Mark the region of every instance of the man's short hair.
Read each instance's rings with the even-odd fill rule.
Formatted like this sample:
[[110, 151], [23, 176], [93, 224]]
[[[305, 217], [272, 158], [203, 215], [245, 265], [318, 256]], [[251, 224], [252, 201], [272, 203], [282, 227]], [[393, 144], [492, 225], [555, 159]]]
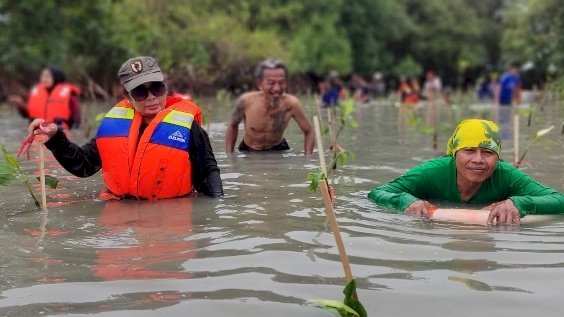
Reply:
[[281, 60], [277, 59], [266, 59], [258, 64], [255, 69], [254, 75], [257, 80], [261, 80], [263, 76], [265, 68], [266, 69], [280, 69], [284, 70], [284, 73], [286, 77], [288, 76], [288, 72], [286, 66]]
[[510, 67], [513, 68], [520, 69], [521, 67], [521, 63], [518, 61], [513, 61], [510, 63]]

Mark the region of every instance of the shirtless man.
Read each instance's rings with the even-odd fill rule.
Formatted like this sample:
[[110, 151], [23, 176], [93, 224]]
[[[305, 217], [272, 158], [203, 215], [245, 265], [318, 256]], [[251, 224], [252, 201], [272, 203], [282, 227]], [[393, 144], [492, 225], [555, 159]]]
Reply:
[[239, 146], [239, 151], [275, 151], [288, 150], [289, 148], [283, 134], [289, 122], [292, 117], [305, 135], [304, 146], [305, 154], [308, 155], [312, 153], [314, 145], [314, 135], [312, 127], [299, 100], [295, 96], [285, 93], [286, 85], [287, 69], [282, 62], [274, 60], [265, 60], [258, 65], [255, 72], [259, 91], [245, 93], [236, 100], [235, 108], [227, 126], [225, 148], [228, 154], [233, 152], [238, 133], [238, 127], [241, 121], [244, 121], [244, 136]]

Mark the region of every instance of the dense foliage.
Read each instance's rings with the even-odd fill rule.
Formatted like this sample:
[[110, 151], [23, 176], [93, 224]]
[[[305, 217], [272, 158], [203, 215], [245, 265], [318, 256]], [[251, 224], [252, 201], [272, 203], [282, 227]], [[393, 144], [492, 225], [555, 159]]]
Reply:
[[557, 73], [564, 57], [562, 28], [564, 9], [559, 0], [357, 0], [353, 1], [335, 0], [288, 1], [282, 0], [238, 0], [234, 1], [212, 0], [107, 0], [85, 1], [61, 0], [0, 0], [0, 50], [0, 81], [3, 95], [33, 83], [42, 64], [53, 63], [62, 66], [70, 78], [83, 84], [98, 87], [95, 94], [112, 89], [117, 68], [126, 59], [134, 55], [155, 55], [172, 79], [183, 85], [229, 89], [239, 88], [251, 84], [253, 64], [267, 56], [285, 59], [293, 76], [305, 78], [324, 76], [333, 69], [344, 75], [358, 73], [368, 78], [378, 70], [388, 77], [419, 75], [426, 69], [435, 69], [451, 85], [462, 85], [465, 75], [501, 69], [511, 60], [532, 61], [538, 78], [544, 78], [549, 67]]

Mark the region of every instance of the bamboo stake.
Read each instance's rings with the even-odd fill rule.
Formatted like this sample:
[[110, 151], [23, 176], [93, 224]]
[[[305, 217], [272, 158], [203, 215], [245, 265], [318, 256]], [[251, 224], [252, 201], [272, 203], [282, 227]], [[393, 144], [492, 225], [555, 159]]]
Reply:
[[39, 163], [40, 179], [41, 201], [41, 207], [43, 212], [47, 212], [46, 197], [45, 171], [44, 162], [45, 162], [44, 151], [44, 146], [42, 142], [39, 142]]
[[514, 129], [513, 133], [514, 141], [514, 165], [518, 166], [517, 165], [519, 161], [519, 115], [515, 113], [514, 118]]
[[48, 214], [46, 196], [45, 172], [45, 163], [44, 146], [42, 142], [38, 142], [39, 144], [39, 160], [40, 182], [41, 206], [41, 208], [43, 215], [42, 221], [40, 227], [40, 234], [39, 239], [41, 242], [44, 238], [46, 231], [46, 227], [48, 220], [47, 216]]
[[318, 117], [314, 115], [313, 119], [314, 123], [314, 127], [316, 139], [317, 146], [319, 154], [319, 158], [322, 172], [326, 175], [327, 175], [326, 161], [325, 160], [323, 147], [323, 143], [320, 130], [320, 122]]
[[438, 150], [438, 132], [437, 125], [438, 121], [437, 114], [438, 113], [437, 109], [436, 96], [435, 92], [431, 92], [431, 104], [432, 112], [431, 117], [432, 115], [433, 128], [432, 145], [434, 150]]
[[[329, 108], [330, 119], [329, 123], [330, 141], [330, 147], [332, 151], [333, 155], [332, 156], [332, 160], [336, 162], [337, 152], [336, 142], [337, 137], [336, 124], [336, 106], [334, 107]], [[334, 169], [338, 168], [336, 163], [331, 167], [330, 168]]]
[[[326, 178], [320, 182], [320, 187], [325, 206], [325, 210], [335, 238], [340, 259], [344, 270], [347, 285], [353, 278], [348, 258], [342, 238], [332, 203]], [[322, 172], [327, 175], [324, 155], [318, 118], [315, 116], [313, 117], [318, 150]]]
[[322, 101], [316, 96], [314, 96], [314, 100], [316, 107], [317, 115], [319, 119], [320, 128], [323, 129], [324, 129], [324, 123], [322, 119], [322, 109], [321, 111]]

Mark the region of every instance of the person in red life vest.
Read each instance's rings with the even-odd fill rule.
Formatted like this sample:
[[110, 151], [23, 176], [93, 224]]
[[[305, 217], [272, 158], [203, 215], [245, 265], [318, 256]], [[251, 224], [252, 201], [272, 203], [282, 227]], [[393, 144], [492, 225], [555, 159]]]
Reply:
[[47, 135], [46, 147], [51, 150], [58, 161], [66, 170], [78, 177], [88, 177], [103, 169], [103, 178], [106, 189], [101, 198], [110, 199], [132, 198], [141, 199], [160, 199], [186, 196], [194, 191], [213, 197], [224, 195], [219, 169], [208, 136], [194, 119], [194, 104], [181, 98], [167, 96], [163, 75], [155, 59], [146, 55], [127, 60], [119, 69], [118, 76], [124, 90], [125, 99], [121, 101], [108, 112], [100, 124], [96, 137], [82, 147], [70, 142], [62, 131], [54, 123], [37, 128], [46, 121], [42, 119], [35, 119], [28, 128], [30, 133]]
[[45, 119], [46, 121], [61, 125], [65, 128], [78, 128], [81, 120], [79, 102], [80, 88], [73, 84], [66, 82], [66, 77], [60, 69], [54, 66], [46, 66], [41, 73], [39, 81], [31, 90], [26, 102], [21, 96], [9, 96], [9, 102], [14, 105], [22, 116], [28, 118], [32, 121], [37, 118]]
[[417, 87], [414, 87], [414, 85], [408, 81], [405, 77], [401, 77], [398, 90], [398, 94], [400, 97], [402, 104], [410, 106], [415, 106], [419, 100], [419, 92]]
[[[167, 80], [167, 96], [172, 97], [178, 98], [189, 101], [192, 101], [192, 96], [188, 93], [182, 93], [178, 92], [174, 89], [172, 84]], [[202, 126], [202, 119], [203, 121], [202, 111], [199, 106], [198, 106], [194, 103], [191, 102], [192, 107], [191, 111], [194, 115], [194, 121], [199, 124], [198, 125]]]

